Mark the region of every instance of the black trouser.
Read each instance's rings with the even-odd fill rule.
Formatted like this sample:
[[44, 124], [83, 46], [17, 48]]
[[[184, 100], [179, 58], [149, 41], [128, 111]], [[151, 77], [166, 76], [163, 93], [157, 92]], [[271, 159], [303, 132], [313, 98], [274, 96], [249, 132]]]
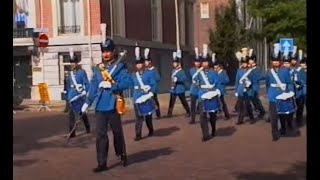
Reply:
[[269, 113], [270, 113], [269, 117], [271, 122], [272, 136], [275, 137], [279, 137], [278, 118], [280, 121], [281, 126], [280, 131], [282, 135], [286, 134], [286, 123], [288, 123], [290, 129], [295, 133], [297, 132], [296, 124], [294, 120], [293, 119], [293, 113], [287, 114], [279, 114], [278, 116], [277, 112], [276, 103], [272, 102], [269, 102]]
[[254, 118], [251, 105], [250, 102], [250, 98], [246, 96], [240, 96], [238, 97], [239, 103], [239, 107], [238, 107], [239, 112], [238, 121], [240, 123], [242, 123], [244, 118], [246, 114], [246, 112], [247, 112], [251, 120], [254, 120]]
[[98, 165], [104, 165], [108, 162], [107, 161], [109, 146], [109, 141], [107, 133], [108, 128], [108, 124], [110, 124], [111, 129], [113, 133], [114, 141], [114, 146], [115, 152], [117, 156], [124, 155], [126, 155], [125, 144], [125, 142], [123, 132], [121, 119], [120, 115], [116, 112], [115, 111], [111, 111], [105, 112], [97, 111], [96, 114], [96, 131], [97, 135], [96, 140], [96, 148]]
[[159, 101], [156, 93], [155, 92], [153, 98], [156, 105], [156, 115], [158, 118], [161, 117], [161, 114]]
[[258, 93], [254, 93], [254, 95], [251, 100], [253, 105], [254, 105], [254, 108], [259, 111], [260, 114], [264, 114], [265, 112], [265, 110], [259, 97]]
[[305, 98], [303, 97], [298, 97], [300, 98], [296, 98], [297, 111], [296, 112], [296, 122], [298, 125], [302, 125], [303, 121], [303, 114], [305, 102]]
[[210, 136], [209, 133], [208, 121], [209, 121], [212, 129], [212, 133], [210, 134], [215, 135], [216, 127], [217, 112], [209, 112], [209, 120], [207, 117], [207, 112], [204, 112], [202, 106], [203, 108], [203, 104], [201, 101], [201, 107], [200, 107], [202, 110], [200, 116], [200, 124], [202, 132], [203, 138], [205, 138], [209, 136]]
[[67, 99], [66, 101], [65, 110], [63, 111], [68, 112], [70, 108], [70, 106], [69, 101]]
[[149, 133], [153, 133], [154, 130], [152, 120], [152, 114], [145, 116], [140, 116], [139, 112], [138, 111], [137, 105], [135, 103], [134, 106], [134, 110], [136, 115], [135, 132], [137, 137], [141, 137], [142, 131], [143, 122], [145, 119], [147, 127], [149, 131]]
[[195, 119], [197, 111], [199, 107], [199, 102], [197, 107], [197, 101], [198, 97], [194, 95], [191, 95], [191, 122], [195, 122]]
[[[70, 106], [68, 113], [69, 111], [69, 131], [71, 131], [72, 130], [74, 126], [76, 121], [75, 117], [75, 113], [71, 107]], [[85, 127], [87, 131], [90, 131], [90, 124], [88, 119], [87, 114], [83, 114], [82, 117], [82, 119], [84, 123]], [[75, 135], [75, 131], [74, 131], [71, 136], [74, 136]]]
[[220, 100], [222, 107], [222, 108], [224, 112], [224, 114], [226, 118], [230, 118], [230, 116], [227, 105], [224, 98], [224, 95], [222, 95], [220, 96]]
[[240, 101], [238, 97], [236, 103], [234, 107], [234, 111], [238, 112], [239, 111]]
[[172, 116], [172, 112], [175, 104], [176, 98], [178, 96], [187, 114], [190, 114], [190, 109], [188, 104], [186, 100], [185, 93], [177, 94], [170, 93], [170, 100], [169, 105], [168, 116]]

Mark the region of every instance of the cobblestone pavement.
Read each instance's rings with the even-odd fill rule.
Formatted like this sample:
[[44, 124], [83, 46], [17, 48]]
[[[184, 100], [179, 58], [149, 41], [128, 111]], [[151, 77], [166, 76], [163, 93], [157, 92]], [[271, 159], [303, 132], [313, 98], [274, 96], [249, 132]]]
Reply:
[[[155, 137], [146, 138], [138, 142], [134, 142], [134, 125], [133, 114], [131, 110], [123, 117], [124, 129], [129, 163], [128, 167], [122, 167], [114, 152], [112, 138], [110, 144], [108, 165], [110, 170], [96, 175], [91, 171], [96, 165], [94, 126], [94, 115], [89, 116], [93, 129], [92, 134], [83, 134], [84, 130], [82, 126], [78, 130], [78, 136], [67, 144], [65, 139], [67, 127], [67, 114], [59, 112], [24, 112], [20, 111], [14, 116], [13, 125], [13, 176], [15, 180], [98, 180], [103, 179], [114, 180], [150, 180], [176, 179], [213, 180], [294, 180], [306, 179], [306, 127], [301, 127], [301, 137], [283, 137], [277, 142], [271, 142], [271, 129], [270, 124], [264, 121], [260, 121], [252, 125], [248, 123], [239, 126], [235, 125], [236, 113], [229, 121], [223, 120], [221, 114], [217, 124], [217, 137], [205, 143], [201, 142], [201, 132], [199, 123], [192, 125], [188, 124], [189, 119], [184, 117], [182, 107], [179, 101], [174, 111], [175, 118], [154, 120]], [[227, 96], [227, 101], [231, 113], [236, 100], [231, 96]], [[163, 116], [166, 112], [168, 104], [164, 98], [161, 98]], [[148, 135], [144, 125], [143, 134]], [[111, 132], [108, 137], [113, 137]]]

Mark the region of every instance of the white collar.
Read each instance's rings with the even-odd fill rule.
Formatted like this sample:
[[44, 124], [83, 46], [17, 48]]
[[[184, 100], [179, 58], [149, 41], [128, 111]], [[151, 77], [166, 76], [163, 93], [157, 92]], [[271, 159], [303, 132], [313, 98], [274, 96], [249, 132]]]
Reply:
[[256, 69], [257, 66], [253, 67], [252, 68], [252, 69]]
[[224, 69], [221, 69], [217, 72], [220, 74], [223, 70]]
[[147, 69], [152, 70], [156, 67], [153, 66]]

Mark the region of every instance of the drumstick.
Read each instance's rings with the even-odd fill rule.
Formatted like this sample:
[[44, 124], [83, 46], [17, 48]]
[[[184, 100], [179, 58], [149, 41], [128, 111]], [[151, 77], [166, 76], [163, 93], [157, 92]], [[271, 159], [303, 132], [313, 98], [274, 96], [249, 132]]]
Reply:
[[79, 123], [81, 123], [82, 117], [84, 114], [85, 113], [82, 113], [79, 118], [75, 123], [72, 130], [70, 132], [66, 139], [69, 140], [72, 134], [76, 129]]

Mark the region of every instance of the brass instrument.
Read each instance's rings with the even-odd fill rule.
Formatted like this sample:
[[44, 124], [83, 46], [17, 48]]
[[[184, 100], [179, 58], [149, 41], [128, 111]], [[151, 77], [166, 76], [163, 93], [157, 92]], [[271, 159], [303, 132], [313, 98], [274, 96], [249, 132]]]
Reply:
[[112, 77], [102, 62], [100, 65], [99, 63], [99, 69], [101, 72], [102, 76], [105, 82], [106, 81], [107, 81], [111, 83], [111, 84], [115, 84], [115, 82], [112, 78]]

